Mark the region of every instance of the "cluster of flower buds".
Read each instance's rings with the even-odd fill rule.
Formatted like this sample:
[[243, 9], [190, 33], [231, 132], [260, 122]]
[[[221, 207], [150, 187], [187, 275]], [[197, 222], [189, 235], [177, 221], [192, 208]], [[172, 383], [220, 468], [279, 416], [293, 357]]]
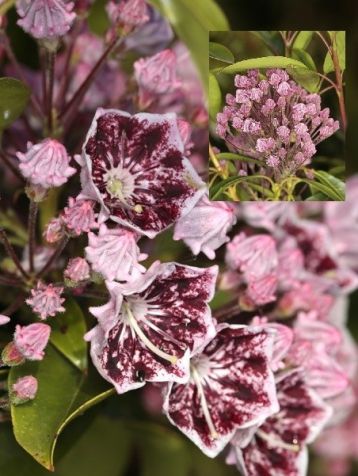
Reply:
[[316, 152], [316, 145], [330, 136], [339, 129], [339, 122], [332, 119], [328, 108], [321, 109], [321, 97], [317, 94], [310, 94], [289, 77], [288, 73], [282, 69], [274, 69], [266, 71], [266, 78], [260, 80], [258, 70], [249, 70], [246, 75], [235, 75], [236, 95], [228, 94], [226, 98], [226, 106], [217, 116], [217, 134], [226, 141], [230, 149], [262, 161], [262, 167], [279, 178], [294, 174], [302, 166], [310, 163], [313, 156]]

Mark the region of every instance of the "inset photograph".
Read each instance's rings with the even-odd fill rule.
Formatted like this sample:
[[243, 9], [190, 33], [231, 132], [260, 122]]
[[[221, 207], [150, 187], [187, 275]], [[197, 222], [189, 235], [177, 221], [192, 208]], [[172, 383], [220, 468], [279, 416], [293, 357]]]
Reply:
[[209, 103], [210, 125], [209, 162], [209, 187], [211, 200], [236, 201], [345, 201], [345, 176], [344, 141], [347, 122], [345, 99], [345, 31], [211, 31], [209, 35]]

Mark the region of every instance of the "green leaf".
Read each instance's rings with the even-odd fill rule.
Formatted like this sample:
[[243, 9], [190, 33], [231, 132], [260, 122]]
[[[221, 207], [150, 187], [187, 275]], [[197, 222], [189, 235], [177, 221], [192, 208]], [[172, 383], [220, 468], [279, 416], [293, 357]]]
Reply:
[[276, 31], [250, 31], [251, 33], [260, 38], [271, 51], [276, 55], [283, 55], [284, 53], [284, 44], [281, 35]]
[[227, 74], [235, 74], [239, 72], [244, 71], [248, 69], [252, 69], [283, 68], [293, 67], [295, 66], [299, 67], [306, 68], [306, 65], [300, 61], [294, 59], [281, 56], [268, 56], [264, 57], [243, 60], [235, 63], [222, 69], [220, 72]]
[[7, 14], [6, 13], [11, 7], [15, 5], [16, 0], [3, 0], [0, 6], [0, 16], [3, 15]]
[[88, 23], [90, 31], [95, 34], [103, 37], [110, 26], [110, 22], [107, 14], [105, 8], [107, 0], [96, 0], [91, 7], [89, 12], [88, 19]]
[[[336, 50], [340, 69], [343, 71], [345, 70], [345, 65], [346, 61], [345, 56], [345, 31], [333, 31], [329, 32], [332, 40], [332, 47]], [[324, 73], [327, 74], [335, 70], [334, 64], [331, 56], [329, 52], [327, 52], [324, 62], [323, 69]]]
[[9, 375], [9, 387], [20, 377], [31, 374], [37, 377], [39, 386], [36, 398], [32, 401], [20, 406], [12, 406], [11, 411], [14, 433], [16, 440], [36, 461], [49, 470], [53, 470], [54, 466], [53, 459], [55, 446], [59, 435], [66, 425], [81, 412], [112, 394], [113, 390], [108, 388], [107, 384], [101, 379], [93, 384], [86, 380], [86, 376], [75, 367], [60, 353], [50, 344], [46, 350], [46, 357], [40, 362], [27, 362], [22, 366], [11, 368]]
[[294, 48], [292, 52], [293, 54], [293, 58], [294, 58], [300, 61], [306, 65], [310, 70], [315, 71], [316, 71], [316, 67], [313, 59], [311, 55], [302, 49], [296, 48]]
[[[102, 414], [97, 415], [89, 414], [72, 425], [62, 436], [56, 456], [56, 476], [123, 476], [131, 454], [132, 437], [130, 433], [121, 421]], [[50, 476], [48, 470], [41, 466], [26, 453], [17, 443], [13, 435], [10, 423], [2, 423], [0, 434], [0, 475], [5, 476]]]
[[210, 189], [210, 199], [213, 200], [217, 199], [225, 190], [231, 186], [239, 184], [243, 182], [249, 182], [257, 180], [266, 180], [271, 181], [268, 177], [261, 175], [253, 175], [249, 176], [240, 177], [242, 176], [233, 177], [223, 180], [219, 183]]
[[320, 192], [318, 192], [314, 194], [306, 199], [305, 201], [326, 201], [330, 200], [330, 197]]
[[223, 63], [232, 64], [235, 60], [235, 59], [232, 53], [228, 48], [221, 44], [213, 42], [209, 42], [209, 58], [217, 61]]
[[346, 62], [345, 41], [345, 31], [337, 31], [335, 37], [336, 50], [337, 52], [339, 64], [341, 71], [344, 71], [346, 66]]
[[327, 53], [324, 61], [323, 70], [325, 74], [327, 74], [335, 70], [334, 66], [333, 61], [330, 53], [328, 51]]
[[217, 113], [220, 111], [221, 107], [222, 98], [221, 91], [220, 87], [216, 78], [213, 74], [209, 73], [209, 114], [212, 120], [215, 120], [216, 118]]
[[0, 131], [6, 128], [20, 116], [26, 107], [30, 97], [30, 91], [28, 87], [20, 81], [16, 79], [7, 77], [0, 78], [0, 96], [1, 100], [0, 105]]
[[316, 72], [309, 69], [292, 67], [287, 68], [287, 69], [291, 77], [299, 84], [304, 88], [310, 92], [315, 93], [319, 91], [321, 80], [320, 76]]
[[296, 185], [301, 182], [308, 184], [313, 192], [313, 194], [319, 192], [327, 196], [331, 200], [336, 201], [340, 201], [342, 200], [336, 190], [332, 190], [331, 187], [330, 187], [323, 183], [317, 181], [306, 179], [301, 178], [299, 182], [298, 181]]
[[226, 18], [222, 11], [214, 0], [197, 0], [194, 2], [191, 0], [150, 0], [151, 4], [159, 9], [172, 25], [180, 39], [186, 44], [199, 71], [206, 93], [208, 90], [208, 80], [207, 76], [208, 64], [208, 31], [221, 30], [228, 30], [229, 26]]
[[293, 48], [296, 49], [300, 49], [305, 50], [308, 46], [312, 39], [314, 32], [315, 31], [300, 31], [293, 43]]
[[334, 176], [324, 171], [313, 170], [315, 176], [320, 182], [328, 187], [332, 190], [332, 194], [336, 195], [338, 201], [345, 201], [345, 183]]
[[221, 153], [217, 154], [217, 158], [220, 160], [235, 160], [256, 165], [258, 165], [262, 166], [262, 161], [255, 159], [232, 153], [228, 153], [224, 152], [225, 153]]
[[141, 423], [128, 423], [129, 427], [132, 431], [139, 449], [141, 460], [140, 476], [188, 476], [190, 473], [190, 460], [187, 443], [185, 439], [166, 427], [155, 424], [145, 422]]
[[56, 348], [61, 352], [77, 367], [82, 371], [87, 368], [87, 345], [84, 339], [84, 335], [86, 332], [86, 325], [83, 313], [80, 307], [74, 299], [71, 298], [66, 300], [65, 307], [66, 309], [64, 313], [57, 316], [51, 320], [51, 325], [52, 329], [51, 336], [51, 341]]

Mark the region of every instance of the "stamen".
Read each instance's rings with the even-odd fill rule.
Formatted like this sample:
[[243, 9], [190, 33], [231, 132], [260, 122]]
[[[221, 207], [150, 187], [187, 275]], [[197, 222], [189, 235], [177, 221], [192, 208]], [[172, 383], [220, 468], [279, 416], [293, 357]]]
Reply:
[[168, 361], [174, 365], [178, 361], [178, 357], [173, 355], [168, 354], [163, 351], [154, 345], [148, 338], [141, 329], [128, 304], [124, 304], [130, 325], [137, 335], [142, 341], [146, 346], [149, 349], [155, 354], [164, 359]]
[[300, 446], [296, 444], [290, 444], [286, 443], [279, 439], [271, 436], [259, 429], [256, 433], [260, 438], [266, 441], [272, 446], [276, 446], [276, 447], [288, 450], [297, 452], [300, 451]]
[[197, 387], [199, 395], [201, 400], [201, 404], [204, 416], [207, 424], [210, 431], [211, 437], [216, 440], [219, 436], [216, 430], [210, 414], [210, 412], [207, 403], [204, 391], [201, 381], [200, 376], [195, 368], [196, 367], [191, 366], [191, 373], [194, 381]]

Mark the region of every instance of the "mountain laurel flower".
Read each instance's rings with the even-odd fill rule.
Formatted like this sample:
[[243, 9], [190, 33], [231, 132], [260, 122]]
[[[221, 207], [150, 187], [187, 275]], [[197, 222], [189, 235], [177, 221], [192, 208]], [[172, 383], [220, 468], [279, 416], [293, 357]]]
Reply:
[[217, 134], [240, 152], [262, 161], [262, 164], [278, 178], [294, 174], [302, 165], [310, 163], [313, 156], [316, 152], [316, 145], [336, 132], [339, 128], [339, 122], [329, 118], [329, 108], [321, 110], [320, 98], [319, 94], [310, 94], [291, 79], [285, 70], [279, 69], [273, 69], [266, 72], [267, 79], [260, 80], [256, 70], [248, 71], [247, 75], [239, 75], [235, 76], [236, 96], [228, 95], [224, 109], [217, 116]]
[[276, 275], [272, 273], [258, 278], [253, 278], [249, 280], [245, 296], [247, 298], [256, 306], [262, 306], [277, 299], [276, 298], [277, 283], [278, 281]]
[[183, 240], [189, 247], [194, 255], [198, 255], [201, 251], [210, 259], [215, 259], [215, 250], [225, 243], [229, 241], [227, 234], [236, 222], [236, 206], [228, 202], [212, 201], [205, 195], [199, 201], [189, 213], [182, 217], [176, 222], [174, 230], [174, 240]]
[[67, 284], [75, 285], [84, 281], [88, 280], [90, 277], [90, 266], [84, 258], [78, 257], [70, 260], [64, 272], [64, 276]]
[[303, 373], [299, 368], [285, 373], [277, 379], [277, 395], [279, 406], [279, 411], [270, 417], [256, 428], [243, 430], [252, 438], [241, 438], [239, 429], [232, 442], [234, 455], [240, 472], [248, 476], [268, 475], [283, 476], [306, 475], [307, 463], [307, 445], [315, 439], [332, 415], [332, 410], [305, 382]]
[[259, 234], [252, 236], [247, 236], [242, 232], [234, 237], [227, 245], [226, 261], [228, 265], [232, 270], [236, 270], [242, 272], [248, 282], [264, 277], [276, 271], [278, 263], [276, 244], [275, 240], [269, 235], [263, 234]]
[[62, 305], [65, 299], [61, 297], [63, 291], [63, 287], [54, 286], [53, 284], [46, 284], [39, 281], [36, 287], [31, 290], [31, 297], [26, 300], [26, 303], [32, 308], [33, 312], [37, 313], [43, 321], [44, 320], [54, 316], [58, 313], [64, 312], [66, 310]]
[[124, 111], [98, 109], [86, 139], [81, 160], [82, 168], [82, 197], [98, 201], [101, 206], [99, 223], [109, 219], [121, 225], [132, 229], [151, 238], [171, 225], [182, 216], [189, 212], [205, 191], [205, 185], [184, 155], [184, 146], [178, 129], [176, 115], [171, 113], [162, 115], [158, 114], [139, 113], [133, 116]]
[[79, 236], [83, 233], [88, 233], [92, 229], [98, 228], [98, 226], [94, 209], [95, 202], [91, 200], [85, 200], [83, 199], [70, 197], [69, 199], [68, 206], [64, 208], [63, 213], [61, 217], [69, 233], [75, 236]]
[[216, 457], [231, 440], [238, 429], [253, 425], [261, 424], [266, 418], [278, 411], [274, 377], [270, 368], [273, 340], [272, 333], [261, 328], [224, 324], [217, 327], [217, 335], [203, 350], [192, 357], [190, 368], [190, 381], [185, 383], [169, 383], [163, 408], [170, 421], [176, 426], [209, 457]]
[[105, 224], [101, 224], [98, 235], [91, 233], [88, 234], [89, 243], [85, 250], [87, 260], [91, 263], [93, 270], [99, 273], [107, 280], [128, 281], [132, 279], [145, 271], [145, 267], [138, 263], [147, 258], [146, 254], [141, 253], [137, 243], [139, 236], [134, 231], [120, 227], [114, 228], [108, 228]]
[[42, 323], [35, 323], [25, 326], [16, 325], [16, 328], [13, 341], [15, 346], [24, 358], [28, 360], [42, 360], [44, 356], [44, 350], [47, 346], [51, 331], [51, 327], [49, 325]]
[[111, 0], [106, 4], [106, 9], [109, 19], [112, 24], [118, 24], [124, 27], [131, 28], [140, 26], [148, 22], [150, 18], [148, 6], [145, 0]]
[[166, 49], [148, 58], [141, 58], [134, 63], [134, 74], [140, 90], [140, 102], [144, 107], [148, 104], [158, 95], [168, 94], [176, 89], [180, 86], [180, 82], [177, 78], [176, 73], [177, 62], [175, 53], [171, 49]]
[[105, 282], [110, 295], [110, 301], [105, 305], [90, 308], [90, 312], [98, 319], [98, 325], [86, 334], [85, 339], [91, 343], [91, 359], [101, 375], [113, 385], [119, 394], [144, 386], [146, 382], [164, 382], [173, 381], [185, 383], [189, 377], [189, 355], [205, 344], [216, 334], [215, 321], [212, 317], [208, 302], [213, 298], [218, 268], [215, 266], [204, 269], [181, 265], [176, 263], [163, 263], [155, 262], [144, 274], [128, 283]]
[[46, 242], [51, 244], [56, 243], [60, 240], [65, 236], [65, 228], [64, 223], [61, 217], [57, 217], [59, 218], [54, 218], [48, 223], [47, 224], [44, 231], [43, 236], [45, 238]]
[[64, 36], [69, 30], [76, 16], [73, 10], [74, 3], [61, 0], [18, 0], [16, 3], [17, 12], [21, 18], [17, 23], [28, 33], [36, 39], [43, 39], [52, 40]]
[[38, 390], [38, 383], [37, 378], [31, 375], [28, 375], [23, 377], [18, 378], [12, 385], [10, 391], [10, 400], [13, 406], [20, 405], [25, 403], [35, 398]]
[[39, 143], [34, 145], [30, 141], [27, 145], [28, 149], [26, 153], [17, 152], [17, 156], [20, 161], [19, 167], [23, 176], [28, 179], [31, 184], [38, 185], [46, 189], [60, 186], [67, 182], [69, 177], [76, 173], [76, 169], [69, 165], [70, 159], [64, 146], [56, 140], [48, 138]]

